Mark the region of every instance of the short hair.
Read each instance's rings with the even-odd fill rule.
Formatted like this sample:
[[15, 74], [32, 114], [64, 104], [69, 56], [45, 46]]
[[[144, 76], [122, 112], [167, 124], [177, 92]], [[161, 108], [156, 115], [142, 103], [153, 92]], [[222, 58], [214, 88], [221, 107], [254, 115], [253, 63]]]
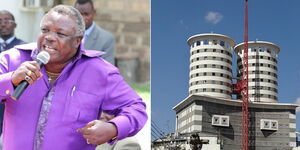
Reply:
[[0, 10], [0, 14], [9, 14], [11, 17], [14, 22], [15, 20], [14, 15], [10, 12], [6, 10]]
[[76, 3], [74, 4], [83, 4], [90, 3], [93, 9], [94, 9], [94, 5], [92, 0], [76, 0]]
[[63, 5], [58, 5], [53, 8], [51, 9], [50, 10], [43, 18], [43, 20], [45, 16], [52, 12], [56, 12], [56, 13], [69, 16], [75, 19], [76, 24], [75, 29], [76, 27], [75, 35], [78, 36], [83, 36], [85, 31], [85, 23], [83, 18], [78, 10], [71, 6]]

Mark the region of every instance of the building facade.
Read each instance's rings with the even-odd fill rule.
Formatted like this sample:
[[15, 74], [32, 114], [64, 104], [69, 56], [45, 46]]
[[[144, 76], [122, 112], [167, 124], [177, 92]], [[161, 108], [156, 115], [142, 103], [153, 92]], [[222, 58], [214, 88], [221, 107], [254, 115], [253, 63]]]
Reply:
[[[173, 108], [176, 112], [176, 132], [181, 133], [185, 133], [196, 132], [216, 135], [221, 145], [220, 149], [231, 150], [240, 150], [242, 147], [242, 105], [241, 101], [237, 100], [225, 99], [208, 96], [195, 95], [191, 95], [178, 104]], [[254, 102], [249, 104], [249, 149], [254, 150], [289, 150], [296, 146], [296, 119], [295, 108], [298, 106], [294, 104], [287, 104]]]

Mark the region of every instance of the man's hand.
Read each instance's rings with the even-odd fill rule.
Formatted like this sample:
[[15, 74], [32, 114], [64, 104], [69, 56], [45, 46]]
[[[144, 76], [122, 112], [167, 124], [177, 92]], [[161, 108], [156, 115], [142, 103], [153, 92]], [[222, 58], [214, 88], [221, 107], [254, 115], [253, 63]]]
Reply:
[[115, 125], [111, 123], [105, 122], [101, 120], [95, 120], [90, 122], [86, 125], [86, 126], [77, 130], [77, 132], [81, 133], [86, 140], [88, 144], [90, 144], [99, 145], [107, 142], [117, 136], [117, 129]]
[[12, 77], [12, 82], [14, 86], [18, 86], [21, 81], [26, 80], [30, 85], [32, 84], [41, 77], [42, 77], [42, 73], [40, 71], [40, 67], [36, 61], [27, 61], [23, 63], [13, 72]]

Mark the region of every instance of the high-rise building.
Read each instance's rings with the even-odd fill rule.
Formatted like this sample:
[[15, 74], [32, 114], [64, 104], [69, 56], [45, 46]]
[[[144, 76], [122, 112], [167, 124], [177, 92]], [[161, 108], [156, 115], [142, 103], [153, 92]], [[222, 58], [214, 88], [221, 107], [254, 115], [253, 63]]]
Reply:
[[230, 98], [232, 91], [232, 56], [233, 48], [235, 44], [234, 40], [227, 36], [221, 34], [208, 33], [202, 34], [195, 35], [189, 38], [187, 42], [190, 47], [190, 69], [189, 90], [189, 94], [193, 94], [206, 95], [217, 97]]
[[[248, 43], [248, 69], [249, 77], [248, 75], [249, 81], [248, 86], [249, 99], [250, 101], [261, 102], [268, 102], [272, 103], [277, 102], [278, 98], [277, 97], [278, 93], [277, 68], [277, 54], [279, 53], [280, 49], [278, 46], [270, 42], [260, 41], [252, 41]], [[243, 67], [242, 64], [244, 52], [244, 42], [235, 46], [235, 51], [238, 57], [237, 61], [238, 67], [238, 76], [242, 77], [242, 71]]]

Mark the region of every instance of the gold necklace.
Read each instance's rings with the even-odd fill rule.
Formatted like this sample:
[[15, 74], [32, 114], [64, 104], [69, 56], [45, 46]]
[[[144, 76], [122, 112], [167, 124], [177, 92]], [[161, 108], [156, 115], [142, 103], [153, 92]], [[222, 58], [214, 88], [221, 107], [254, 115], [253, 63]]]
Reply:
[[56, 79], [60, 74], [61, 73], [54, 73], [47, 71], [46, 72], [47, 74], [49, 78], [48, 77], [49, 82]]

